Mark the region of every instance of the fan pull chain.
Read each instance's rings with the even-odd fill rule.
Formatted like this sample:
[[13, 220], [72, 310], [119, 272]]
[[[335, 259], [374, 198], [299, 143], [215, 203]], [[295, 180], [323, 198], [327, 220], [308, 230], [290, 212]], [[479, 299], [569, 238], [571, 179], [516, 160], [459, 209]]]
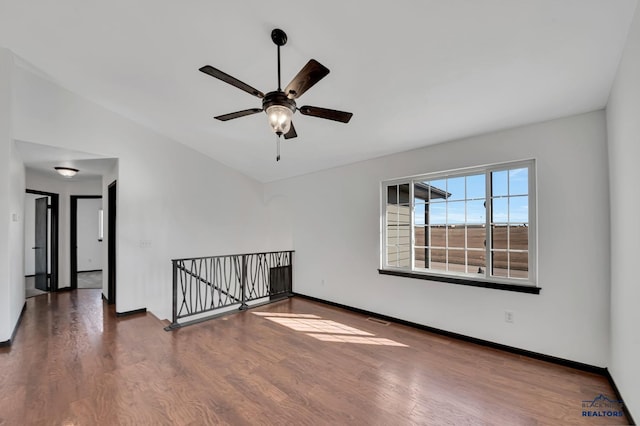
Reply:
[[280, 161], [280, 136], [277, 136], [277, 154], [276, 161]]

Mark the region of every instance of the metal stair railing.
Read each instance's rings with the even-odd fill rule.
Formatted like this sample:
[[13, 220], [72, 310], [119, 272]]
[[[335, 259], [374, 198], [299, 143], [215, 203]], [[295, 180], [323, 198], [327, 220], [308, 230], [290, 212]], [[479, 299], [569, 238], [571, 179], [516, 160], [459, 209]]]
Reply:
[[[240, 311], [250, 308], [249, 302], [261, 300], [266, 303], [289, 297], [292, 293], [292, 283], [293, 251], [268, 252], [176, 259], [172, 259], [173, 271], [173, 304], [172, 323], [164, 329], [171, 330], [215, 317], [223, 310], [227, 311], [236, 305]], [[193, 319], [185, 321], [188, 317]]]

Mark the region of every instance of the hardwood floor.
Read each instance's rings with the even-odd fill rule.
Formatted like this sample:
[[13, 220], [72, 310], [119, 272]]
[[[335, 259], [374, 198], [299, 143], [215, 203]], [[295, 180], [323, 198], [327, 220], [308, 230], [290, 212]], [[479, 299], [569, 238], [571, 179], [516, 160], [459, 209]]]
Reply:
[[582, 400], [591, 400], [601, 393], [613, 399], [613, 391], [604, 377], [439, 336], [396, 324], [385, 325], [369, 321], [364, 316], [306, 300], [296, 298], [167, 333], [162, 323], [149, 313], [116, 319], [113, 310], [101, 301], [100, 290], [82, 290], [29, 298], [25, 315], [12, 347], [0, 349], [0, 425], [161, 425], [252, 424], [333, 425], [453, 425], [486, 424], [504, 425], [627, 424], [624, 418], [582, 418]]

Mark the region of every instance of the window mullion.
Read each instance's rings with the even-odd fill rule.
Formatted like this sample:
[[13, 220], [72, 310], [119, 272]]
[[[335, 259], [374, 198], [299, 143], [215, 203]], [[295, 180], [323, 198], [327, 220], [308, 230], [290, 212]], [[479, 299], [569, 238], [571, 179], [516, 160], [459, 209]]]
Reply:
[[415, 248], [414, 250], [415, 242], [415, 238], [414, 229], [415, 223], [414, 216], [415, 218], [414, 209], [414, 182], [415, 181], [411, 180], [409, 190], [409, 201], [410, 211], [409, 209], [410, 217], [410, 240], [409, 238], [410, 243], [409, 247], [410, 253], [410, 270], [413, 271], [415, 267]]
[[485, 171], [485, 245], [485, 278], [489, 279], [491, 275], [490, 271], [492, 270], [492, 259], [491, 255], [492, 239], [491, 224], [492, 220], [492, 174], [490, 170]]

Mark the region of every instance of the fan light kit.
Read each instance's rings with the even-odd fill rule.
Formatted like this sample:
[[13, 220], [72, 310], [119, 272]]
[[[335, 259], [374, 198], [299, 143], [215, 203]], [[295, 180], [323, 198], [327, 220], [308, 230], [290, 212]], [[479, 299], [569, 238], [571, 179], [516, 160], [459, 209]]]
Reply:
[[77, 174], [79, 170], [74, 168], [59, 166], [55, 167], [54, 168], [58, 173], [64, 177], [69, 178], [73, 177]]
[[280, 161], [279, 148], [280, 137], [291, 139], [298, 136], [292, 121], [293, 114], [299, 110], [301, 114], [346, 123], [352, 118], [352, 113], [310, 106], [297, 107], [295, 100], [328, 74], [330, 70], [312, 58], [282, 91], [281, 86], [280, 63], [280, 47], [285, 45], [287, 41], [287, 36], [285, 32], [279, 29], [274, 29], [271, 34], [271, 38], [277, 47], [278, 83], [278, 89], [265, 94], [241, 81], [209, 65], [201, 66], [200, 71], [236, 87], [252, 95], [262, 99], [262, 108], [253, 108], [213, 117], [221, 121], [225, 121], [250, 115], [265, 111], [268, 117], [268, 121], [272, 129], [278, 137], [278, 150], [277, 161]]

